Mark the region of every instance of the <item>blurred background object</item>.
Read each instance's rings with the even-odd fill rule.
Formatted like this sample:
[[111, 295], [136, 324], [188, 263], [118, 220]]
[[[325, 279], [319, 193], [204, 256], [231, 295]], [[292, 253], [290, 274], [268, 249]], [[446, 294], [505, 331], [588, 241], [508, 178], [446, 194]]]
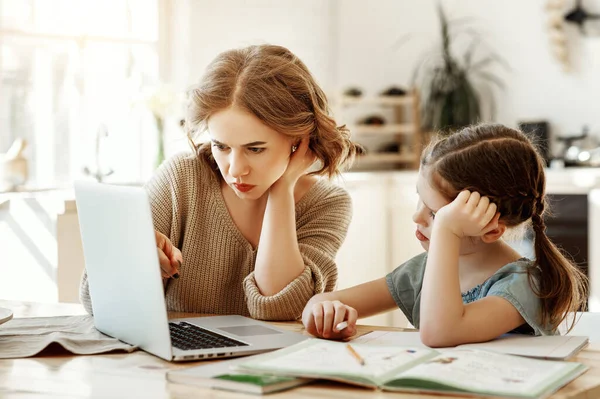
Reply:
[[96, 135], [94, 158], [94, 167], [85, 166], [83, 171], [86, 176], [90, 176], [94, 178], [97, 182], [103, 182], [105, 178], [113, 174], [114, 170], [109, 167], [103, 167], [102, 163], [102, 152], [103, 143], [108, 137], [108, 130], [104, 124], [100, 124], [97, 130]]
[[[450, 21], [443, 8], [439, 3], [438, 14], [440, 25], [440, 47], [433, 50], [422, 59], [415, 71], [415, 82], [420, 89], [422, 105], [422, 125], [425, 130], [429, 130], [449, 132], [482, 121], [495, 118], [495, 101], [491, 85], [501, 89], [505, 86], [499, 76], [493, 73], [489, 68], [495, 64], [506, 65], [504, 60], [496, 53], [488, 49], [481, 50], [482, 44], [481, 33], [476, 31], [470, 20]], [[465, 49], [461, 50], [457, 41], [461, 38], [466, 38]], [[489, 115], [484, 113], [484, 104], [489, 105]]]
[[28, 177], [28, 162], [23, 153], [27, 145], [27, 141], [23, 139], [16, 139], [6, 153], [0, 155], [0, 191], [15, 191], [19, 186], [23, 186], [26, 182]]

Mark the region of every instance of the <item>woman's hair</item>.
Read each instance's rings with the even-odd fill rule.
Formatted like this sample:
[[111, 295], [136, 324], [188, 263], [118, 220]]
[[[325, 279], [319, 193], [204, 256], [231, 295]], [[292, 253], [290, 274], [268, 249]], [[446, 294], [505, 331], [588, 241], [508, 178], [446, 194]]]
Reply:
[[476, 191], [497, 205], [501, 220], [509, 227], [517, 226], [530, 220], [535, 234], [535, 257], [540, 276], [537, 284], [530, 269], [529, 276], [530, 285], [541, 301], [541, 323], [555, 329], [564, 321], [568, 313], [584, 309], [587, 299], [587, 276], [562, 254], [545, 233], [546, 228], [543, 216], [547, 209], [544, 162], [527, 136], [520, 131], [497, 124], [481, 124], [465, 128], [455, 133], [435, 140], [423, 151], [421, 163], [431, 170], [431, 184], [451, 202], [463, 190]]
[[234, 105], [248, 111], [259, 119], [266, 125], [282, 134], [299, 140], [309, 136], [309, 148], [322, 163], [321, 168], [313, 173], [330, 177], [340, 173], [344, 166], [349, 166], [356, 155], [362, 154], [363, 148], [350, 140], [350, 131], [344, 126], [337, 126], [335, 120], [331, 117], [326, 96], [302, 61], [286, 48], [274, 45], [256, 45], [227, 51], [218, 55], [210, 64], [200, 82], [188, 92], [188, 107], [185, 126], [189, 140], [198, 155], [207, 159], [216, 167], [214, 159], [211, 154], [210, 142], [195, 145], [196, 135], [207, 130], [207, 123], [211, 115]]

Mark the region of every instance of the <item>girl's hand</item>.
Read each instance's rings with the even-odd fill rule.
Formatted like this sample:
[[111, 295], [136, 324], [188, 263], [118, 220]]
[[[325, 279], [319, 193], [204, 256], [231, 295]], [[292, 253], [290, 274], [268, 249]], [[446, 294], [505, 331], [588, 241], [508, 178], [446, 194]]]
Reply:
[[457, 237], [461, 238], [469, 236], [474, 237], [481, 236], [497, 228], [500, 215], [497, 211], [497, 206], [489, 201], [489, 198], [482, 196], [479, 193], [466, 190], [460, 193], [451, 203], [441, 208], [435, 215], [435, 226], [443, 226], [453, 232]]
[[[307, 331], [314, 336], [329, 339], [344, 339], [353, 336], [356, 332], [357, 310], [336, 300], [334, 301], [324, 301], [313, 304], [309, 312], [305, 311], [303, 315], [303, 323]], [[347, 327], [339, 331], [335, 327], [344, 321], [347, 323]]]
[[315, 161], [316, 157], [309, 148], [309, 139], [305, 137], [299, 144], [296, 150], [291, 153], [289, 162], [286, 170], [284, 173], [274, 185], [284, 185], [293, 188], [297, 182], [306, 172]]
[[179, 278], [179, 267], [183, 261], [182, 254], [180, 250], [174, 246], [172, 244], [168, 237], [161, 233], [155, 230], [155, 236], [162, 278]]

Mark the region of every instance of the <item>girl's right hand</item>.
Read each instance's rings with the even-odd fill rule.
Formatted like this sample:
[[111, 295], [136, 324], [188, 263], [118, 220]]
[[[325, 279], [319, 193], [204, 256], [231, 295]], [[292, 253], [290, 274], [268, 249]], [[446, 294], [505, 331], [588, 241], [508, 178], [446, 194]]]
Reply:
[[451, 203], [441, 208], [435, 215], [435, 224], [438, 228], [444, 226], [454, 233], [457, 237], [462, 238], [467, 236], [472, 237], [479, 237], [497, 228], [500, 215], [497, 211], [497, 206], [489, 200], [487, 196], [482, 196], [477, 192], [471, 192], [467, 190], [463, 190]]
[[[357, 311], [353, 308], [339, 301], [336, 300], [332, 301], [325, 301], [314, 303], [303, 315], [303, 323], [307, 332], [314, 336], [329, 339], [344, 339], [353, 336], [356, 332], [356, 324], [358, 316]], [[339, 331], [335, 327], [344, 321], [347, 322], [347, 327]]]
[[162, 278], [179, 278], [179, 268], [183, 261], [182, 254], [180, 250], [174, 246], [172, 244], [168, 237], [161, 233], [155, 230], [155, 235], [158, 254]]

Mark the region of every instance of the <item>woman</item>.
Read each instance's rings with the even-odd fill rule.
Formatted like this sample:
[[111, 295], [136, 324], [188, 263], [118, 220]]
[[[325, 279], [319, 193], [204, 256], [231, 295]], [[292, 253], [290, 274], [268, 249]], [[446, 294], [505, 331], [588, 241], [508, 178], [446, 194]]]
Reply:
[[[290, 320], [299, 318], [306, 303], [314, 294], [333, 290], [337, 279], [336, 254], [346, 235], [351, 216], [351, 201], [346, 191], [318, 176], [336, 176], [363, 148], [351, 142], [346, 127], [338, 127], [330, 115], [326, 97], [304, 64], [286, 48], [270, 45], [261, 45], [223, 52], [211, 63], [200, 83], [190, 91], [186, 125], [194, 153], [178, 155], [165, 162], [147, 185], [152, 211], [168, 310], [174, 311], [219, 314], [240, 314], [266, 320]], [[91, 314], [91, 303], [85, 272], [80, 291], [81, 301]], [[209, 140], [199, 145], [197, 135], [207, 131]], [[309, 174], [309, 169], [315, 162], [319, 165]]]

